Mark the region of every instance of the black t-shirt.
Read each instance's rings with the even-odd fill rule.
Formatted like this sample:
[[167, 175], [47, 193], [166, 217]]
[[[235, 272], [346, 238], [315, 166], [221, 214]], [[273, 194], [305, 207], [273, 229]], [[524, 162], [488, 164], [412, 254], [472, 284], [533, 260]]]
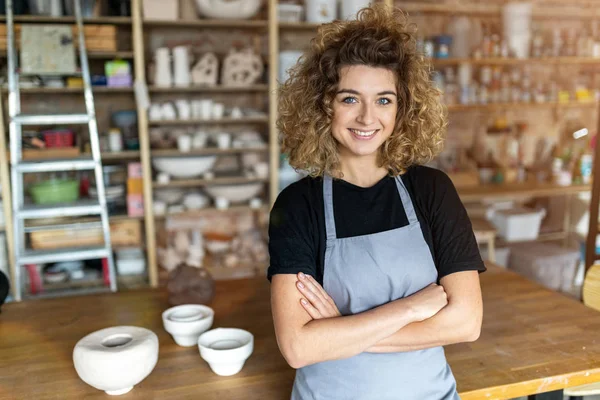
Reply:
[[[409, 193], [422, 229], [424, 238], [430, 249], [438, 272], [438, 279], [455, 272], [470, 270], [486, 271], [480, 255], [469, 218], [452, 182], [446, 174], [439, 170], [423, 166], [412, 166], [401, 178]], [[270, 213], [269, 238], [270, 266], [267, 273], [269, 279], [276, 274], [294, 274], [301, 272], [312, 275], [322, 285], [326, 239], [322, 178], [307, 177], [290, 185], [280, 193]], [[333, 180], [333, 195], [334, 215], [337, 237], [342, 238], [371, 234], [402, 227], [409, 224], [393, 177], [385, 177], [372, 187], [363, 188], [341, 180]]]

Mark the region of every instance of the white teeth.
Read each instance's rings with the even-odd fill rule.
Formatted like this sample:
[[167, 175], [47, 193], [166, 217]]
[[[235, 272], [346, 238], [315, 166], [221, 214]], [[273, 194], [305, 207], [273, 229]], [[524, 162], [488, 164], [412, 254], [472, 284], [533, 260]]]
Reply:
[[365, 131], [361, 131], [349, 128], [350, 131], [358, 135], [363, 137], [367, 137], [372, 135], [378, 130]]

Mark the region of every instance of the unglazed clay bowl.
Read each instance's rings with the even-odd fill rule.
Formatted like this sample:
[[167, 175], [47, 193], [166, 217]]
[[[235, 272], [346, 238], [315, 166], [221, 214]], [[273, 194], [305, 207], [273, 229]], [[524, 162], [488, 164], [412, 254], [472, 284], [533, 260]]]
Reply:
[[229, 376], [234, 375], [241, 371], [246, 361], [253, 352], [254, 338], [250, 332], [241, 329], [229, 328], [217, 328], [201, 335], [198, 340], [198, 345], [201, 357], [208, 363], [212, 371], [221, 376]]
[[135, 385], [139, 383], [151, 373], [157, 363], [159, 346], [157, 336], [151, 331], [144, 328], [129, 326], [117, 326], [96, 331], [82, 338], [75, 346], [73, 352], [73, 360], [74, 366], [80, 378], [88, 384], [111, 395], [120, 395], [131, 391]]
[[164, 328], [173, 338], [178, 345], [185, 347], [191, 347], [197, 344], [199, 336], [208, 330], [212, 325], [214, 317], [214, 312], [212, 308], [203, 305], [191, 304], [185, 304], [170, 308], [163, 312], [162, 316]]

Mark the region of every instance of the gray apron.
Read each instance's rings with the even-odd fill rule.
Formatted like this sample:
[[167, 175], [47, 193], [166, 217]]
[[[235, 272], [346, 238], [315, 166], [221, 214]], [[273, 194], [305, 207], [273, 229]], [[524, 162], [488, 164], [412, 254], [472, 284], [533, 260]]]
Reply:
[[[324, 263], [324, 288], [334, 301], [342, 315], [350, 315], [363, 312], [395, 300], [409, 296], [437, 281], [437, 271], [429, 248], [423, 236], [410, 196], [400, 177], [395, 179], [399, 194], [409, 222], [408, 226], [378, 233], [346, 238], [336, 238], [333, 205], [332, 178], [325, 175], [323, 185], [327, 242]], [[450, 400], [458, 399], [455, 380], [448, 364], [442, 346], [418, 351], [378, 354], [365, 352], [349, 358], [318, 363], [297, 370], [291, 398], [295, 400]]]

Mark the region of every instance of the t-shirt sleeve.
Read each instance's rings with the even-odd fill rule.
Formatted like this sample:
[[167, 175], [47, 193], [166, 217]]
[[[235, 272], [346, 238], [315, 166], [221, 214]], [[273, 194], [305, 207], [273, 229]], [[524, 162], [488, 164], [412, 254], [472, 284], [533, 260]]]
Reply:
[[270, 213], [269, 228], [269, 244], [270, 264], [267, 275], [269, 281], [275, 274], [296, 274], [300, 272], [316, 277], [318, 256], [317, 251], [318, 246], [315, 239], [316, 223], [307, 194], [303, 190], [304, 182], [300, 181], [285, 188], [278, 197]]
[[486, 270], [485, 264], [482, 260], [469, 217], [450, 178], [444, 172], [436, 170], [433, 188], [434, 192], [430, 204], [431, 228], [435, 262], [438, 269], [438, 275], [439, 279], [452, 273], [471, 270], [476, 270], [482, 272]]

